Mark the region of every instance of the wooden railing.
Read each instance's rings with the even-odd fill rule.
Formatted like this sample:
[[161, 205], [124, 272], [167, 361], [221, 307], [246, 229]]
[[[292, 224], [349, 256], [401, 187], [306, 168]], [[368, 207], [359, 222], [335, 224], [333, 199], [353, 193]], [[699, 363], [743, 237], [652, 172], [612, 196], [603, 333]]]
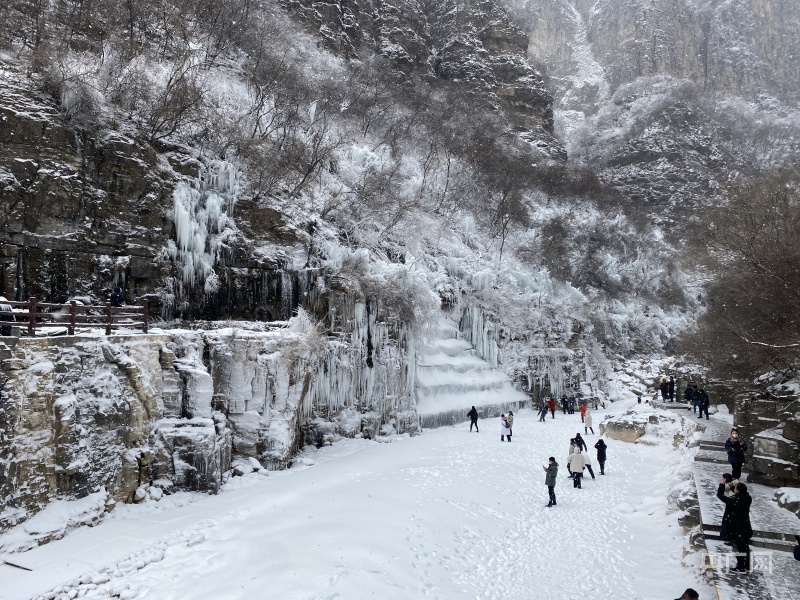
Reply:
[[[32, 296], [27, 302], [3, 301], [2, 303], [12, 306], [13, 313], [0, 312], [0, 319], [7, 315], [13, 314], [13, 321], [19, 326], [26, 322], [26, 335], [34, 337], [38, 328], [66, 327], [69, 335], [74, 335], [76, 327], [93, 328], [105, 328], [105, 334], [110, 335], [114, 329], [141, 329], [144, 333], [148, 333], [148, 302], [145, 298], [140, 305], [125, 305], [114, 308], [109, 301], [102, 305], [84, 305], [73, 301], [67, 304], [42, 303]], [[12, 322], [0, 320], [0, 326], [14, 326]]]

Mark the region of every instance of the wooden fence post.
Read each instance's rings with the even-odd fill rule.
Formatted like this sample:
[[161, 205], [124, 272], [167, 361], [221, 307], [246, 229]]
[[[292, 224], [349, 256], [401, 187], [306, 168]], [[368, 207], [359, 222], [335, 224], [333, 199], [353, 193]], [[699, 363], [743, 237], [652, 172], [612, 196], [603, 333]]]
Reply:
[[28, 334], [31, 338], [35, 336], [36, 312], [37, 301], [35, 297], [29, 297], [29, 304], [28, 311], [29, 309], [28, 330]]
[[75, 335], [76, 311], [76, 303], [73, 299], [70, 304], [70, 323], [68, 329], [68, 335]]
[[110, 302], [106, 302], [105, 306], [106, 310], [106, 335], [111, 335], [112, 331], [112, 308]]
[[143, 298], [143, 333], [148, 333], [148, 300]]

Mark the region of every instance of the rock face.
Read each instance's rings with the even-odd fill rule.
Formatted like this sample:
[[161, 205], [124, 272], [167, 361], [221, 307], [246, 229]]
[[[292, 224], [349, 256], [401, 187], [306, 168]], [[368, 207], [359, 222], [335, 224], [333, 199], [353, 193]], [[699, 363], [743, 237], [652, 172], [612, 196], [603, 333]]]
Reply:
[[749, 481], [776, 486], [800, 486], [800, 402], [791, 397], [762, 393], [740, 397], [736, 403], [736, 424], [743, 429], [748, 441], [750, 466]]
[[[223, 232], [209, 231], [209, 242], [217, 232], [226, 234], [215, 257], [213, 285], [186, 286], [187, 261], [176, 248], [175, 241], [181, 220], [176, 219], [176, 189], [181, 175], [197, 176], [198, 197], [204, 192], [203, 177], [218, 184], [224, 165], [203, 165], [185, 153], [153, 146], [128, 134], [111, 130], [100, 133], [74, 129], [51, 100], [29, 88], [27, 83], [9, 78], [0, 81], [0, 295], [21, 301], [33, 296], [41, 300], [61, 303], [75, 297], [98, 303], [106, 301], [112, 288], [121, 286], [129, 303], [147, 295], [164, 318], [222, 318], [234, 315], [261, 320], [288, 319], [299, 304], [301, 294], [313, 293], [314, 272], [288, 274], [284, 269], [285, 252], [291, 253], [298, 240], [276, 212], [245, 200], [236, 204], [235, 224]], [[282, 249], [267, 257], [251, 251], [253, 244], [274, 244]], [[184, 217], [198, 223], [197, 209]], [[240, 232], [249, 232], [248, 242]]]
[[[572, 100], [579, 100], [583, 91], [585, 100], [597, 99], [598, 92], [611, 91], [640, 77], [663, 75], [696, 81], [708, 88], [754, 99], [764, 92], [794, 103], [800, 98], [800, 85], [794, 75], [800, 66], [800, 49], [793, 29], [800, 18], [800, 6], [792, 0], [736, 0], [721, 2], [714, 0], [602, 0], [504, 0], [516, 21], [530, 33], [532, 55], [537, 62], [547, 66], [558, 96], [571, 95]], [[594, 90], [582, 90], [593, 81], [588, 75], [597, 76]], [[571, 104], [572, 109], [586, 104]]]
[[156, 334], [106, 337], [86, 335], [51, 338], [0, 338], [0, 401], [0, 495], [6, 502], [0, 514], [0, 531], [25, 520], [56, 498], [81, 498], [103, 489], [115, 500], [138, 501], [177, 489], [216, 492], [234, 457], [254, 458], [271, 469], [285, 468], [298, 448], [308, 443], [321, 445], [342, 437], [367, 437], [417, 431], [419, 426], [413, 401], [414, 363], [413, 342], [401, 325], [384, 322], [382, 312], [368, 309], [365, 301], [344, 292], [331, 292], [339, 308], [330, 321], [341, 335], [330, 340], [298, 316], [290, 329], [181, 331]]
[[734, 0], [727, 2], [684, 0], [502, 0], [515, 22], [529, 34], [529, 58], [547, 77], [548, 88], [555, 97], [556, 130], [574, 159], [598, 169], [603, 181], [613, 186], [635, 207], [647, 206], [650, 218], [669, 226], [699, 217], [724, 199], [726, 186], [742, 174], [755, 175], [791, 165], [800, 152], [797, 127], [790, 117], [800, 102], [800, 85], [794, 74], [800, 66], [797, 37], [792, 31], [800, 16], [800, 5], [792, 0]]
[[511, 21], [503, 8], [494, 0], [445, 0], [441, 2], [414, 0], [406, 2], [379, 2], [372, 0], [358, 0], [337, 3], [311, 0], [291, 0], [283, 3], [321, 36], [328, 48], [349, 58], [375, 51], [386, 58], [402, 71], [419, 73], [455, 82], [461, 85], [466, 93], [478, 93], [503, 113], [514, 132], [541, 158], [565, 159], [566, 155], [560, 142], [554, 138], [552, 100], [541, 74], [533, 68], [527, 58], [528, 37]]

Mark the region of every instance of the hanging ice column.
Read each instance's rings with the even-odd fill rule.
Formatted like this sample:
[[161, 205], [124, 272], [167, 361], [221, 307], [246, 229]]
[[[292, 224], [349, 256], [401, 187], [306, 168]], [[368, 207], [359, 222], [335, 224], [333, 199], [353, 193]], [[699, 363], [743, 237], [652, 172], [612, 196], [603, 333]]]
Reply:
[[218, 161], [203, 169], [193, 183], [180, 182], [173, 192], [173, 219], [176, 231], [176, 243], [169, 242], [169, 256], [182, 267], [181, 285], [191, 287], [203, 282], [206, 293], [215, 292], [218, 286], [218, 279], [214, 269], [223, 248], [238, 232], [233, 219], [233, 210], [238, 189], [238, 172], [232, 164], [225, 161]]
[[[436, 427], [450, 425], [468, 420], [466, 414], [474, 404], [482, 418], [498, 416], [510, 408], [516, 410], [526, 405], [529, 399], [527, 395], [515, 389], [508, 376], [479, 355], [473, 344], [461, 338], [455, 322], [447, 317], [440, 321], [440, 338], [424, 349], [418, 361], [416, 389], [417, 410], [423, 427]], [[497, 361], [496, 343], [495, 350], [488, 355]]]

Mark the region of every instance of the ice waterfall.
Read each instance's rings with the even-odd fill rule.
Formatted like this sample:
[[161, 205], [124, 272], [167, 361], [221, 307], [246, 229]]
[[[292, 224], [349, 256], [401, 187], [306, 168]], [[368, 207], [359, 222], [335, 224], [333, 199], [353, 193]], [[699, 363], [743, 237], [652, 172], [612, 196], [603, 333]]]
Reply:
[[218, 278], [214, 269], [227, 242], [237, 235], [238, 231], [233, 218], [233, 211], [239, 186], [239, 173], [234, 165], [226, 161], [217, 161], [203, 169], [193, 183], [179, 182], [173, 193], [173, 219], [176, 236], [175, 243], [171, 242], [168, 251], [170, 258], [182, 267], [180, 284], [190, 287], [203, 283], [206, 292], [215, 292], [218, 286]]

